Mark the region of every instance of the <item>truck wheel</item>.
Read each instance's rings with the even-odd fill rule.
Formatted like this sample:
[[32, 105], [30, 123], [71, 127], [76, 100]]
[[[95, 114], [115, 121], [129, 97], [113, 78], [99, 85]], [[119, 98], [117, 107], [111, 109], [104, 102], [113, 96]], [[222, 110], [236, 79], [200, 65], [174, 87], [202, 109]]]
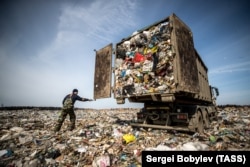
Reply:
[[188, 129], [193, 132], [197, 131], [196, 130], [197, 121], [196, 116], [198, 114], [194, 114], [194, 116], [193, 114], [189, 121]]
[[204, 110], [203, 115], [204, 127], [207, 128], [209, 128], [210, 124], [209, 115], [208, 117], [208, 113], [209, 112], [205, 111]]
[[197, 124], [197, 132], [201, 134], [203, 133], [204, 129], [203, 119], [200, 111], [199, 110], [196, 114]]

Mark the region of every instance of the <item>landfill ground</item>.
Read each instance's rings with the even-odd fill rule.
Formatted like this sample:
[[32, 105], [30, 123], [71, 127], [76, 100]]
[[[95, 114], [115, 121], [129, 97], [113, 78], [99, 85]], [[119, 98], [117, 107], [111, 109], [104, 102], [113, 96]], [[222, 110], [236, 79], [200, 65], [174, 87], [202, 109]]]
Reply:
[[199, 151], [203, 150], [220, 151], [250, 151], [250, 106], [222, 106], [218, 108], [218, 120], [211, 123], [211, 127], [205, 130], [203, 134], [182, 132], [171, 130], [165, 130], [146, 128], [138, 128], [132, 127], [128, 124], [134, 120], [139, 109], [107, 109], [103, 110], [87, 109], [78, 109], [75, 111], [77, 118], [75, 130], [71, 131], [66, 130], [69, 123], [69, 117], [67, 117], [59, 133], [54, 133], [53, 129], [59, 114], [59, 110], [40, 110], [35, 108], [11, 110], [0, 110], [0, 167], [4, 166], [9, 167], [40, 167], [49, 166], [54, 167], [58, 166], [63, 167], [96, 167], [103, 166], [136, 167], [141, 166], [141, 151], [146, 150], [163, 150], [167, 151], [174, 150], [188, 150]]

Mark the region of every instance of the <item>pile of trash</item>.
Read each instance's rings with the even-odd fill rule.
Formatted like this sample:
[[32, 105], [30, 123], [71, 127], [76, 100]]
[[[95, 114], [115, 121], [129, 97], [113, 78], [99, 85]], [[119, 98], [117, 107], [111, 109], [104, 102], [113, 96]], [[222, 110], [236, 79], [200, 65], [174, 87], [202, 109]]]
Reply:
[[171, 27], [168, 21], [165, 21], [142, 31], [134, 34], [130, 38], [125, 40], [118, 44], [116, 49], [115, 72], [115, 96], [118, 97], [123, 96], [138, 95], [152, 93], [165, 93], [171, 91], [175, 86], [173, 70], [174, 70], [173, 64], [174, 57], [175, 55], [173, 46], [171, 42]]
[[139, 128], [131, 127], [129, 123], [134, 120], [139, 109], [108, 109], [104, 110], [86, 109], [79, 109], [75, 111], [77, 118], [75, 131], [66, 131], [70, 119], [66, 119], [59, 134], [52, 132], [58, 117], [59, 111], [47, 110], [42, 111], [30, 109], [7, 111], [0, 111], [0, 166], [13, 166], [20, 167], [27, 166], [31, 167], [48, 166], [66, 166], [71, 167], [75, 166], [90, 167], [90, 166], [97, 167], [102, 166], [137, 167], [142, 165], [141, 153], [145, 150], [165, 151], [176, 150], [190, 150], [194, 151], [207, 150], [250, 150], [250, 107], [234, 108], [230, 107], [226, 108], [219, 108], [218, 121], [211, 122], [211, 128], [205, 130], [203, 134], [182, 132], [171, 130], [163, 130], [148, 128]]

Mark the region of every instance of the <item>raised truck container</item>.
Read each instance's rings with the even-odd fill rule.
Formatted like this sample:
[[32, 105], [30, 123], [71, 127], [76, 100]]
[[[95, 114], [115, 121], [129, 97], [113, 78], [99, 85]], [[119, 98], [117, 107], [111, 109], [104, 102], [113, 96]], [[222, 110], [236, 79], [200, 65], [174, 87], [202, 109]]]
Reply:
[[130, 124], [133, 126], [157, 128], [167, 129], [198, 132], [202, 133], [205, 128], [209, 127], [211, 120], [216, 119], [216, 106], [215, 102], [216, 98], [219, 94], [218, 89], [209, 85], [208, 76], [207, 74], [208, 70], [194, 46], [192, 31], [183, 21], [174, 14], [168, 17], [142, 29], [135, 32], [130, 36], [121, 40], [121, 42], [117, 43], [114, 50], [112, 43], [101, 49], [96, 52], [96, 60], [94, 82], [94, 99], [110, 98], [112, 93], [118, 104], [124, 104], [127, 98], [129, 102], [140, 103], [144, 103], [144, 106], [137, 115], [137, 120]]

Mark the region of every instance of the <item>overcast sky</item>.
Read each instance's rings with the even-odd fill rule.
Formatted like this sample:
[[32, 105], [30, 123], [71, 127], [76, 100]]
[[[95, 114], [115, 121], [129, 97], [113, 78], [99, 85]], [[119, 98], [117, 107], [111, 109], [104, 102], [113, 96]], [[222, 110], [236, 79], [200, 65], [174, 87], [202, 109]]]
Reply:
[[[110, 43], [117, 44], [122, 38], [127, 37], [137, 30], [165, 18], [174, 13], [190, 27], [193, 33], [195, 46], [209, 70], [208, 76], [210, 84], [219, 88], [220, 94], [217, 100], [217, 104], [250, 104], [250, 19], [249, 2], [245, 0], [211, 0], [207, 1], [199, 0], [113, 0], [107, 1], [103, 0], [0, 0], [0, 104], [7, 106], [61, 106], [62, 98], [76, 87], [79, 91], [79, 95], [88, 98], [93, 98], [93, 88], [95, 57], [94, 49], [98, 50]], [[76, 107], [97, 108], [136, 107], [142, 106], [142, 104], [135, 104], [127, 102], [123, 105], [117, 105], [113, 97], [92, 102], [76, 102]]]

